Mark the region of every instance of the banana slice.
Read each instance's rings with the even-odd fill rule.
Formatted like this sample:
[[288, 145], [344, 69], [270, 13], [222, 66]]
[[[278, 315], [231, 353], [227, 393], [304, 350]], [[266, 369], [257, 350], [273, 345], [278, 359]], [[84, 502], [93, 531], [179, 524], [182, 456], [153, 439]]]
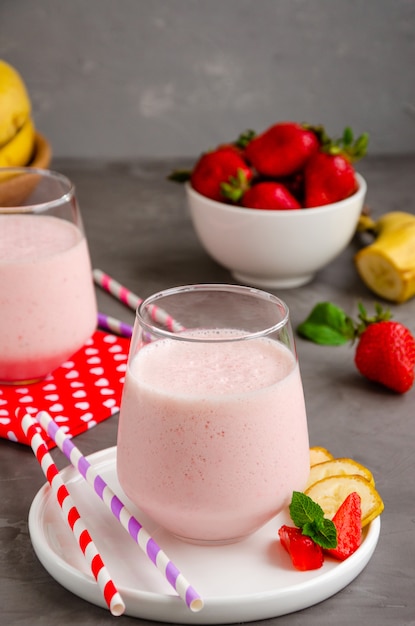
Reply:
[[334, 457], [326, 448], [318, 446], [310, 447], [310, 466], [312, 466], [327, 461], [334, 459]]
[[7, 143], [0, 148], [0, 167], [4, 167], [23, 166], [28, 164], [33, 154], [35, 138], [35, 130], [33, 122], [30, 117], [13, 138]]
[[310, 498], [320, 505], [323, 510], [326, 517], [332, 519], [339, 508], [349, 494], [356, 491], [361, 496], [362, 520], [362, 528], [382, 513], [384, 508], [384, 504], [379, 494], [373, 485], [360, 475], [341, 475], [327, 477], [311, 485], [305, 492]]
[[306, 486], [306, 489], [315, 483], [323, 479], [331, 476], [354, 475], [362, 475], [367, 481], [373, 485], [375, 484], [373, 476], [369, 469], [352, 459], [346, 458], [338, 458], [317, 464], [311, 467], [308, 482]]

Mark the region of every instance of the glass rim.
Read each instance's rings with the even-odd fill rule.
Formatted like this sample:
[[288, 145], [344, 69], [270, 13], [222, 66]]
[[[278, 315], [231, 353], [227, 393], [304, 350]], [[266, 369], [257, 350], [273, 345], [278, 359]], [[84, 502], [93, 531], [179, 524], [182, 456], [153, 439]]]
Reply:
[[[0, 207], [0, 213], [41, 213], [51, 208], [55, 208], [68, 202], [75, 197], [75, 185], [67, 176], [54, 170], [38, 168], [27, 166], [1, 167], [0, 174], [21, 175], [36, 175], [42, 177], [43, 180], [50, 179], [57, 180], [65, 186], [66, 190], [55, 198], [47, 201], [31, 204], [24, 206], [17, 205], [13, 206]], [[11, 183], [17, 180], [12, 178], [4, 181], [4, 183]]]
[[[159, 336], [161, 338], [169, 338], [181, 341], [200, 343], [228, 343], [242, 341], [264, 337], [279, 331], [288, 324], [290, 315], [288, 304], [275, 295], [260, 289], [252, 287], [240, 285], [221, 283], [196, 283], [194, 284], [186, 285], [164, 289], [153, 294], [144, 299], [138, 306], [136, 310], [136, 319], [140, 324], [143, 330], [147, 333]], [[261, 330], [252, 332], [247, 331], [236, 337], [190, 337], [173, 330], [166, 329], [148, 322], [144, 319], [143, 314], [144, 309], [149, 310], [152, 306], [159, 307], [158, 302], [161, 299], [172, 295], [193, 292], [209, 292], [207, 291], [224, 292], [233, 292], [259, 298], [265, 301], [272, 302], [281, 308], [283, 312], [283, 318], [276, 323]], [[170, 317], [167, 310], [166, 315]], [[180, 323], [180, 319], [176, 322]]]

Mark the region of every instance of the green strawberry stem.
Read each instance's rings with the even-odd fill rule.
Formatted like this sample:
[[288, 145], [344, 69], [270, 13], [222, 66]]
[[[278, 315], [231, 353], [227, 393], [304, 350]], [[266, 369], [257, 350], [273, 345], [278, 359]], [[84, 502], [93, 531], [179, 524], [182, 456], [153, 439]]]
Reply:
[[367, 152], [369, 137], [368, 133], [361, 134], [355, 141], [353, 132], [350, 127], [346, 127], [341, 138], [322, 147], [322, 148], [330, 154], [339, 154], [345, 157], [351, 162], [355, 162], [365, 156]]
[[388, 309], [383, 310], [381, 305], [379, 303], [375, 303], [375, 315], [369, 317], [362, 303], [358, 303], [359, 314], [358, 316], [359, 322], [356, 327], [355, 331], [357, 336], [360, 336], [366, 329], [370, 324], [376, 323], [382, 321], [386, 321], [391, 319], [392, 315]]
[[242, 150], [246, 148], [247, 146], [252, 140], [256, 135], [255, 131], [251, 129], [247, 129], [247, 130], [240, 134], [238, 138], [234, 143], [234, 145]]
[[242, 169], [238, 169], [236, 177], [230, 177], [228, 181], [221, 183], [221, 192], [224, 197], [234, 203], [237, 203], [241, 199], [245, 192], [249, 187], [249, 182], [247, 178], [246, 174]]
[[354, 163], [365, 156], [367, 152], [369, 137], [368, 133], [364, 133], [355, 140], [353, 130], [349, 127], [345, 128], [341, 137], [337, 139], [332, 139], [327, 133], [323, 125], [316, 126], [304, 124], [303, 127], [314, 132], [318, 138], [321, 146], [321, 151], [333, 155], [340, 155], [344, 157], [350, 162]]

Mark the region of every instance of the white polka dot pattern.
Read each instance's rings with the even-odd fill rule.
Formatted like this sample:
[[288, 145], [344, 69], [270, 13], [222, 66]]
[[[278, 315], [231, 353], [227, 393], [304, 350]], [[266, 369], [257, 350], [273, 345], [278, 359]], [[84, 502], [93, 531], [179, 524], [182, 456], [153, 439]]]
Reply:
[[[76, 436], [118, 412], [127, 364], [130, 339], [96, 331], [86, 345], [44, 380], [38, 383], [21, 387], [4, 385], [0, 385], [0, 437], [29, 445], [27, 438], [24, 434], [16, 417], [16, 410], [21, 409], [33, 416], [42, 409], [49, 412], [69, 436]], [[49, 448], [54, 447], [54, 442], [50, 440], [46, 442]]]

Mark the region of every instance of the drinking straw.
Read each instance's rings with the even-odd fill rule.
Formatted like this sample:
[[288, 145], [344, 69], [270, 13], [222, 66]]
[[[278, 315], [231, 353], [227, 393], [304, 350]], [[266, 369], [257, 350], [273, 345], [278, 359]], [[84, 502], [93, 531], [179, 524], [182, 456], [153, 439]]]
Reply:
[[125, 323], [115, 318], [100, 312], [98, 312], [98, 327], [115, 333], [121, 336], [127, 337], [131, 337], [133, 329], [131, 325]]
[[[106, 291], [115, 297], [130, 308], [136, 310], [143, 301], [141, 298], [100, 269], [93, 269], [93, 276], [94, 282]], [[166, 312], [155, 305], [151, 305], [149, 309], [152, 319], [163, 325], [169, 330], [173, 332], [177, 332], [183, 330], [183, 327], [177, 322]]]
[[99, 269], [93, 269], [93, 276], [95, 283], [132, 309], [136, 310], [143, 300], [127, 288]]
[[156, 543], [140, 523], [129, 511], [123, 503], [72, 442], [70, 437], [63, 431], [46, 411], [41, 411], [36, 415], [38, 422], [87, 482], [129, 534], [185, 602], [192, 612], [199, 612], [203, 607], [203, 601], [200, 596]]
[[76, 539], [109, 608], [112, 615], [119, 616], [125, 612], [125, 604], [112, 579], [86, 527], [50, 454], [41, 433], [37, 429], [37, 425], [35, 421], [29, 414], [25, 414], [21, 422], [25, 435], [29, 437], [32, 449], [57, 499], [66, 520]]

